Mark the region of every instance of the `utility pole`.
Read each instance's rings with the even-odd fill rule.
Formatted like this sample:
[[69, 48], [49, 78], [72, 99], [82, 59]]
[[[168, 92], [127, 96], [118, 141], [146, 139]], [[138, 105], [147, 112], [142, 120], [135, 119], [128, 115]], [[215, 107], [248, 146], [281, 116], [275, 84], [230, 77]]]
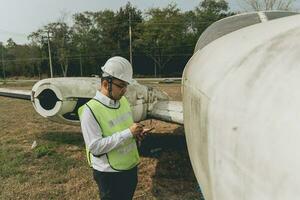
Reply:
[[80, 70], [81, 78], [83, 76], [82, 67], [82, 63], [81, 50], [80, 51]]
[[131, 65], [133, 65], [132, 58], [132, 37], [131, 22], [131, 13], [129, 10], [129, 46], [130, 60]]
[[156, 79], [157, 75], [157, 65], [155, 60], [154, 62], [154, 76]]
[[82, 46], [83, 46], [81, 42], [80, 43], [79, 42], [77, 46], [76, 46], [78, 50], [79, 48], [79, 57], [80, 71], [80, 75], [82, 78], [83, 74], [82, 59]]
[[6, 79], [5, 71], [4, 60], [3, 52], [4, 50], [3, 46], [3, 43], [1, 43], [1, 59], [2, 67], [3, 77], [3, 81], [4, 85], [6, 82], [5, 78]]
[[52, 62], [51, 54], [50, 41], [49, 30], [47, 30], [47, 36], [48, 42], [48, 46], [49, 60], [49, 64], [51, 76], [52, 79], [53, 77]]
[[155, 52], [154, 54], [155, 62], [154, 69], [155, 79], [157, 76], [157, 64], [156, 55], [159, 55], [159, 41], [157, 38], [155, 42], [156, 42], [156, 47], [157, 47], [154, 52]]

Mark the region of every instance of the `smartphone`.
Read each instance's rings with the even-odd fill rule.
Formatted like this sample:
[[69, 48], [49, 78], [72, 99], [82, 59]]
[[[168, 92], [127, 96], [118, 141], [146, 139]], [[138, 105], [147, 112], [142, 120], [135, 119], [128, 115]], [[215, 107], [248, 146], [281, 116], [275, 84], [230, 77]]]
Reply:
[[143, 131], [143, 133], [147, 133], [153, 130], [155, 128], [153, 127], [151, 128], [145, 128]]

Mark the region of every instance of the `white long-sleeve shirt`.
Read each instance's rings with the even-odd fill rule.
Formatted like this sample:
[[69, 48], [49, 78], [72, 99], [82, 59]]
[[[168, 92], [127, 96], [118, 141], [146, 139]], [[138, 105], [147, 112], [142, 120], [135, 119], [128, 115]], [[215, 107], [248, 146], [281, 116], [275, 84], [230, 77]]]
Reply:
[[[117, 147], [125, 141], [133, 136], [131, 133], [129, 128], [124, 130], [120, 132], [115, 133], [111, 136], [104, 138], [102, 131], [99, 125], [95, 119], [90, 109], [85, 105], [81, 118], [81, 127], [85, 143], [87, 147], [91, 153], [91, 161], [92, 167], [96, 170], [104, 172], [118, 172], [111, 168], [108, 162], [107, 157], [105, 154]], [[112, 108], [119, 108], [119, 101], [115, 101], [104, 95], [97, 90], [95, 98], [96, 99], [105, 105]]]

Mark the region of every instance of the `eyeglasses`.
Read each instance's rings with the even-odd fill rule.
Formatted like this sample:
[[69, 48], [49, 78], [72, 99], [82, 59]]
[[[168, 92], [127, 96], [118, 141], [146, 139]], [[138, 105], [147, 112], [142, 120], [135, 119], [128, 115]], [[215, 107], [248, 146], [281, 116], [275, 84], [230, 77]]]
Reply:
[[120, 88], [121, 90], [127, 88], [128, 84], [123, 84], [121, 85], [116, 83], [112, 81], [112, 85], [113, 84]]

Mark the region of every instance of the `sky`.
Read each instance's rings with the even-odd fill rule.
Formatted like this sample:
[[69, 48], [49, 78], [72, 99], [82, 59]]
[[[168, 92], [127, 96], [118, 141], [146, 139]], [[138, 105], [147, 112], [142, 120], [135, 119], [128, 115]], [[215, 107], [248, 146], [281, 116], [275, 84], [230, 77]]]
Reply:
[[[13, 38], [16, 43], [21, 44], [28, 42], [27, 37], [29, 34], [50, 23], [56, 21], [64, 15], [69, 16], [68, 20], [71, 21], [72, 14], [87, 11], [97, 11], [107, 9], [117, 10], [128, 2], [128, 0], [0, 0], [1, 9], [0, 14], [0, 41], [6, 42], [9, 38]], [[200, 0], [130, 0], [131, 4], [143, 11], [153, 7], [165, 7], [170, 3], [175, 2], [181, 10], [185, 11], [194, 9], [199, 4]], [[239, 10], [240, 6], [235, 2], [239, 0], [228, 0], [230, 8], [233, 10]], [[300, 0], [296, 0], [295, 6], [300, 9]]]

